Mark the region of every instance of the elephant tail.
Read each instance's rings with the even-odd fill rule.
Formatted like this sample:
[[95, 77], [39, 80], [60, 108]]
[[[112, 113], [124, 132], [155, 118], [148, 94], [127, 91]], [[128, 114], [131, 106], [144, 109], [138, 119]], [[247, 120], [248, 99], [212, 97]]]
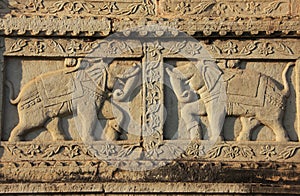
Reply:
[[283, 96], [288, 97], [290, 94], [290, 89], [289, 84], [287, 78], [287, 73], [290, 67], [294, 66], [296, 64], [293, 62], [289, 62], [285, 67], [282, 73], [282, 78], [284, 89], [282, 91]]
[[10, 103], [14, 105], [18, 104], [20, 100], [20, 96], [19, 96], [15, 99], [13, 99], [13, 95], [14, 97], [13, 92], [13, 87], [12, 82], [7, 80], [5, 84], [6, 84], [6, 85], [9, 89], [9, 93]]

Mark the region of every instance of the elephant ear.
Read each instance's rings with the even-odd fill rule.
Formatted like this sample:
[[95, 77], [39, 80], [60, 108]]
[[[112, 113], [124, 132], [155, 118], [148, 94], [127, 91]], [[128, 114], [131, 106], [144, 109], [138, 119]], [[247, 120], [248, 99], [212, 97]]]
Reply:
[[219, 80], [222, 74], [222, 72], [217, 66], [217, 65], [212, 62], [210, 62], [204, 61], [203, 65], [199, 65], [197, 66], [201, 66], [200, 69], [206, 86], [209, 92], [211, 92], [214, 88]]
[[89, 77], [94, 83], [94, 84], [102, 90], [105, 91], [106, 82], [107, 74], [107, 64], [105, 62], [101, 61], [99, 62], [95, 62], [92, 66], [87, 69], [86, 68], [86, 72]]

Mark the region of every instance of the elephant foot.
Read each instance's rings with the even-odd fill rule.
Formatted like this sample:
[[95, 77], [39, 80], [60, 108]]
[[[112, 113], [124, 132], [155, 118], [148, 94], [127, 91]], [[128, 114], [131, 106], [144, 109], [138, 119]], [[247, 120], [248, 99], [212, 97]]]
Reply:
[[110, 127], [111, 128], [107, 128], [105, 131], [104, 139], [108, 141], [116, 141], [119, 137], [119, 133], [114, 129]]
[[289, 138], [285, 136], [279, 136], [281, 137], [277, 136], [279, 137], [276, 136], [276, 141], [279, 142], [288, 142], [289, 140]]
[[224, 141], [224, 138], [223, 137], [219, 135], [219, 136], [212, 137], [208, 140], [216, 142], [220, 142]]
[[240, 134], [236, 139], [236, 141], [249, 141], [249, 137], [248, 136], [244, 134]]
[[82, 138], [84, 142], [90, 142], [95, 141], [95, 138], [93, 136], [87, 135], [89, 136], [85, 136]]
[[66, 140], [64, 136], [65, 135], [56, 134], [58, 135], [53, 135], [53, 140], [56, 141], [62, 141]]
[[11, 142], [17, 142], [21, 141], [21, 137], [19, 136], [15, 136], [13, 137], [11, 136], [8, 141]]
[[201, 140], [202, 138], [200, 130], [198, 125], [196, 126], [194, 126], [194, 127], [190, 129], [190, 139], [193, 140]]

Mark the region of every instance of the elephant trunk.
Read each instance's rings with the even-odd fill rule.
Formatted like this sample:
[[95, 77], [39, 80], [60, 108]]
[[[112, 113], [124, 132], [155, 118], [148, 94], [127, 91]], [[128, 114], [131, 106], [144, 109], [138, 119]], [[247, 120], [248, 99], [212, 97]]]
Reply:
[[284, 89], [282, 91], [283, 96], [288, 97], [290, 95], [290, 91], [289, 84], [287, 80], [287, 73], [290, 67], [295, 65], [295, 63], [291, 62], [289, 62], [285, 67], [282, 73], [282, 78]]
[[140, 66], [136, 65], [132, 68], [134, 69], [128, 72], [123, 74], [124, 75], [117, 77], [120, 79], [127, 79], [122, 89], [115, 89], [112, 96], [115, 101], [123, 101], [127, 99], [132, 93], [139, 82], [140, 78], [138, 75], [141, 69]]
[[184, 78], [182, 75], [174, 70], [174, 72], [167, 68], [166, 70], [168, 74], [170, 77], [170, 81], [177, 98], [179, 102], [184, 103], [188, 103], [196, 100], [197, 98], [197, 94], [195, 93], [190, 89], [185, 89], [184, 86], [183, 82]]
[[12, 82], [7, 80], [5, 84], [6, 84], [6, 85], [9, 89], [9, 93], [10, 103], [14, 105], [18, 104], [20, 101], [20, 96], [16, 97], [18, 98], [13, 99], [13, 95], [14, 97], [13, 92], [13, 87]]

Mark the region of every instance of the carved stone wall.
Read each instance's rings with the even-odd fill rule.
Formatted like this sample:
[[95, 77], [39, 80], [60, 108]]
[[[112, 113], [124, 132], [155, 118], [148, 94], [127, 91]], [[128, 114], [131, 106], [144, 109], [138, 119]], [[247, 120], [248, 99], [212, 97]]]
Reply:
[[300, 156], [300, 101], [300, 14], [299, 0], [237, 0], [233, 1], [191, 0], [186, 1], [170, 0], [134, 0], [130, 1], [90, 0], [1, 0], [0, 5], [0, 100], [0, 193], [84, 193], [141, 194], [149, 192], [155, 193], [250, 194], [299, 194]]

